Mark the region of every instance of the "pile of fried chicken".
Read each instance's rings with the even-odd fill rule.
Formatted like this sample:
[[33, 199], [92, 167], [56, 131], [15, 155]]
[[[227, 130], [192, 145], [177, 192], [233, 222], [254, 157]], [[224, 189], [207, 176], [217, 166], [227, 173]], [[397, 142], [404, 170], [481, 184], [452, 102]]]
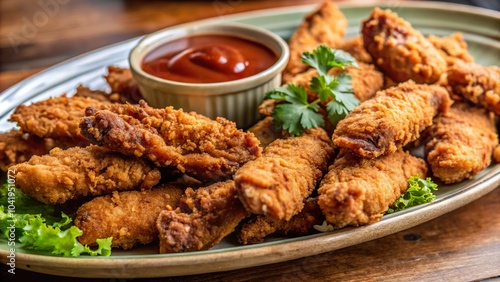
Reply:
[[[443, 184], [457, 183], [473, 177], [500, 157], [495, 121], [500, 112], [500, 69], [496, 66], [482, 66], [474, 63], [460, 32], [445, 37], [425, 36], [391, 10], [374, 9], [361, 25], [361, 35], [346, 40], [347, 19], [334, 3], [327, 1], [307, 15], [289, 40], [290, 61], [283, 74], [283, 84], [293, 83], [308, 88], [310, 79], [319, 73], [301, 62], [301, 54], [323, 45], [349, 52], [358, 61], [358, 67], [347, 67], [345, 71], [351, 75], [354, 94], [362, 102], [335, 126], [328, 123], [323, 127], [308, 129], [296, 137], [277, 128], [271, 114], [277, 101], [265, 100], [259, 108], [264, 118], [248, 130], [239, 129], [235, 123], [223, 118], [212, 120], [195, 113], [172, 108], [152, 108], [142, 99], [129, 69], [110, 66], [105, 77], [111, 92], [92, 90], [80, 85], [73, 96], [64, 95], [28, 105], [19, 105], [9, 119], [20, 128], [0, 134], [0, 169], [15, 171], [17, 188], [42, 203], [58, 205], [77, 199], [86, 199], [77, 209], [74, 224], [84, 232], [78, 239], [82, 244], [93, 245], [98, 238], [113, 237], [112, 246], [125, 249], [159, 240], [159, 253], [168, 253], [207, 250], [232, 233], [242, 244], [260, 243], [271, 234], [295, 236], [319, 232], [313, 227], [325, 222], [335, 229], [378, 222], [389, 208], [408, 188], [408, 178], [415, 175], [430, 177]], [[410, 148], [423, 146], [424, 156], [417, 157], [409, 153]], [[316, 100], [316, 94], [308, 90], [310, 101]]]

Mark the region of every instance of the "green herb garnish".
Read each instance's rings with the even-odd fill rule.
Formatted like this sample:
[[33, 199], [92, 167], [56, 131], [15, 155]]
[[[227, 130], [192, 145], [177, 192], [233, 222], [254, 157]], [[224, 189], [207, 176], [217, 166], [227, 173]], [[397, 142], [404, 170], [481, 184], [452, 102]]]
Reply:
[[354, 96], [351, 83], [351, 77], [348, 73], [343, 73], [336, 76], [329, 75], [328, 72], [335, 67], [344, 69], [348, 65], [357, 66], [355, 59], [347, 52], [340, 50], [335, 50], [323, 45], [321, 45], [311, 53], [305, 51], [302, 55], [302, 62], [314, 68], [318, 71], [318, 76], [311, 79], [309, 87], [312, 91], [316, 93], [318, 98], [311, 102], [308, 101], [307, 90], [303, 87], [290, 84], [285, 87], [277, 88], [267, 93], [265, 99], [275, 99], [280, 103], [276, 106], [272, 114], [277, 126], [282, 128], [292, 134], [299, 135], [304, 129], [317, 127], [325, 125], [323, 116], [319, 113], [320, 103], [326, 103], [326, 111], [328, 115], [328, 119], [335, 124], [346, 116], [353, 108], [359, 104], [359, 100]]
[[407, 190], [400, 198], [396, 200], [392, 207], [388, 209], [387, 214], [402, 210], [407, 208], [426, 203], [432, 202], [435, 198], [433, 191], [437, 190], [438, 185], [433, 182], [429, 177], [425, 179], [421, 179], [419, 174], [408, 178], [408, 184], [409, 186]]
[[13, 186], [5, 184], [0, 190], [0, 238], [4, 236], [7, 241], [8, 246], [13, 249], [18, 248], [17, 244], [22, 244], [21, 248], [44, 251], [49, 251], [53, 254], [68, 256], [78, 256], [82, 254], [109, 256], [111, 253], [111, 242], [112, 238], [100, 239], [96, 240], [98, 246], [96, 250], [92, 250], [87, 246], [82, 245], [76, 238], [84, 233], [81, 230], [72, 224], [73, 220], [63, 212], [58, 217], [55, 207], [41, 203], [26, 195], [21, 191]]

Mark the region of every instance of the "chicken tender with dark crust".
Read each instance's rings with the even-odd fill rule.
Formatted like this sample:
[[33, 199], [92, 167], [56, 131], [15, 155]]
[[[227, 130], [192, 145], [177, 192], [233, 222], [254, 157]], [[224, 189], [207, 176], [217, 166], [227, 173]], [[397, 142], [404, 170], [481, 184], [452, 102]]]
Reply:
[[86, 140], [79, 134], [79, 125], [80, 121], [85, 115], [85, 110], [88, 106], [98, 108], [107, 103], [87, 97], [68, 97], [62, 94], [62, 96], [51, 98], [28, 105], [22, 105], [18, 106], [8, 121], [16, 122], [19, 127], [24, 131], [42, 138], [67, 139], [71, 139], [78, 143]]
[[418, 174], [424, 178], [428, 170], [425, 161], [400, 150], [374, 159], [366, 159], [342, 149], [338, 156], [321, 182], [318, 191], [318, 204], [325, 215], [327, 222], [337, 229], [347, 226], [355, 226], [369, 224], [379, 221], [383, 215], [408, 187], [408, 178]]
[[101, 196], [97, 197], [82, 205], [77, 211], [74, 222], [75, 226], [82, 230], [83, 234], [77, 238], [81, 244], [91, 246], [95, 245], [96, 239], [112, 237], [112, 247], [119, 247], [125, 249], [129, 249], [138, 244], [147, 244], [152, 242], [158, 238], [158, 230], [156, 226], [157, 219], [161, 211], [166, 209], [167, 205], [173, 208], [177, 208], [180, 197], [184, 194], [184, 188], [173, 185], [161, 185], [150, 190], [114, 192], [109, 195]]
[[328, 134], [321, 128], [315, 128], [306, 131], [299, 136], [276, 140], [267, 146], [264, 150], [262, 157], [258, 158], [243, 165], [241, 169], [236, 172], [234, 179], [239, 196], [244, 205], [249, 212], [256, 214], [262, 214], [278, 220], [288, 220], [293, 216], [301, 211], [304, 205], [303, 201], [311, 194], [320, 180], [327, 168], [328, 164], [333, 156], [334, 150]]
[[209, 186], [196, 189], [187, 188], [179, 203], [179, 207], [174, 210], [170, 208], [161, 212], [157, 220], [157, 227], [159, 231], [159, 253], [173, 253], [193, 251], [206, 250], [218, 244], [223, 238], [232, 233], [241, 220], [248, 216], [248, 214], [238, 198], [234, 183], [231, 179], [227, 181], [215, 183]]
[[91, 108], [87, 109], [87, 115], [80, 125], [83, 135], [89, 139], [92, 143], [100, 145], [125, 155], [147, 158], [158, 166], [173, 166], [193, 177], [203, 181], [218, 181], [230, 178], [242, 164], [261, 155], [262, 149], [258, 140], [252, 133], [244, 132], [236, 127], [235, 123], [222, 118], [211, 120], [206, 117], [193, 113], [189, 113], [169, 107], [158, 109], [150, 107], [142, 100], [139, 105], [114, 105], [112, 110], [96, 110]]
[[288, 236], [302, 236], [314, 233], [316, 233], [314, 225], [321, 225], [325, 219], [323, 214], [317, 203], [319, 199], [315, 198], [307, 198], [304, 204], [304, 207], [301, 212], [294, 216], [289, 221], [281, 220], [276, 220], [272, 218], [261, 215], [257, 215], [246, 222], [237, 230], [237, 237], [239, 242], [244, 245], [251, 244], [262, 243], [266, 237], [272, 234], [278, 234]]
[[97, 146], [82, 147], [74, 147], [64, 150], [58, 148], [52, 149], [48, 155], [34, 156], [27, 162], [21, 163], [11, 167], [15, 171], [16, 181], [16, 187], [20, 189], [25, 193], [41, 202], [48, 204], [62, 204], [68, 200], [88, 196], [94, 196], [106, 194], [116, 191], [121, 191], [137, 189], [150, 189], [159, 182], [161, 175], [159, 170], [144, 160], [119, 154]]
[[473, 63], [468, 63], [458, 62], [447, 70], [447, 84], [452, 89], [453, 93], [473, 103], [484, 107], [498, 115], [500, 115], [500, 67], [496, 66], [490, 66], [486, 67]]
[[441, 112], [447, 112], [452, 102], [446, 89], [440, 86], [419, 84], [409, 81], [378, 92], [375, 97], [362, 103], [356, 107], [342, 120], [338, 124], [332, 137], [334, 145], [347, 149], [363, 157], [374, 158], [384, 154], [394, 152], [411, 142], [417, 140], [424, 129], [432, 124], [434, 116]]
[[377, 7], [372, 12], [369, 18], [362, 22], [362, 29], [361, 31], [365, 48], [371, 56], [374, 64], [378, 67], [395, 82], [403, 82], [408, 80], [412, 80], [418, 83], [424, 83], [431, 84], [437, 81], [446, 70], [447, 66], [446, 60], [442, 57], [438, 50], [423, 36], [421, 32], [413, 28], [410, 23], [401, 18], [395, 13], [389, 10], [383, 10]]
[[485, 168], [491, 163], [492, 155], [495, 148], [498, 144], [498, 138], [496, 132], [494, 115], [484, 109], [471, 107], [464, 103], [455, 103], [451, 109], [446, 113], [441, 114], [436, 117], [432, 126], [427, 129], [423, 135], [423, 140], [429, 140], [425, 145], [425, 152], [427, 161], [434, 176], [438, 178], [446, 184], [457, 183], [465, 179], [470, 179]]
[[291, 78], [297, 74], [302, 72], [309, 68], [307, 65], [301, 62], [302, 52], [311, 52], [320, 45], [326, 45], [332, 48], [337, 48], [342, 44], [348, 24], [346, 17], [332, 1], [324, 1], [322, 5], [315, 11], [305, 16], [305, 18], [289, 39], [290, 59], [283, 73], [283, 83], [288, 83]]

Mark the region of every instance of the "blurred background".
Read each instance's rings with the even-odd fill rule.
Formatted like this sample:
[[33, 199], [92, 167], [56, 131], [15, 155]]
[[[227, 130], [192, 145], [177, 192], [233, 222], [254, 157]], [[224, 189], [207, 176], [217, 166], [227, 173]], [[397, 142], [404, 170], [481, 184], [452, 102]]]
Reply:
[[[3, 76], [0, 87], [0, 92], [18, 79], [19, 72], [26, 71], [25, 76], [70, 58], [98, 48], [149, 33], [156, 30], [181, 23], [207, 18], [223, 16], [235, 13], [270, 8], [297, 5], [317, 4], [324, 0], [285, 0], [275, 1], [253, 0], [222, 0], [188, 1], [153, 0], [146, 1], [128, 0], [36, 0], [0, 0], [0, 70]], [[468, 5], [478, 6], [494, 10], [500, 10], [500, 0], [448, 0], [445, 2], [455, 2]], [[334, 1], [340, 3], [365, 3], [374, 4], [378, 1], [365, 0]], [[16, 72], [16, 77], [9, 81], [9, 74], [12, 70]]]

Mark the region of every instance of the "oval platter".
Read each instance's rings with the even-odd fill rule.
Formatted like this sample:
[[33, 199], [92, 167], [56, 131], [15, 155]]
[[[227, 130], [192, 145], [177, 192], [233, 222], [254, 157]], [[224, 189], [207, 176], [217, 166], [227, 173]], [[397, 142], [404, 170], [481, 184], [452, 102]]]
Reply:
[[[275, 238], [261, 244], [241, 246], [229, 240], [225, 240], [210, 250], [197, 252], [173, 254], [157, 254], [157, 245], [139, 247], [128, 251], [114, 250], [110, 257], [69, 257], [53, 256], [48, 253], [25, 250], [16, 246], [16, 267], [40, 273], [74, 277], [115, 278], [163, 277], [218, 272], [281, 262], [332, 251], [378, 238], [410, 228], [456, 209], [490, 192], [500, 184], [500, 163], [489, 167], [472, 179], [453, 185], [441, 186], [434, 202], [384, 216], [380, 222], [366, 226], [345, 228], [337, 231], [294, 238]], [[361, 21], [366, 18], [374, 7], [390, 8], [425, 34], [448, 35], [454, 32], [462, 32], [477, 63], [485, 65], [500, 65], [500, 31], [498, 27], [500, 13], [488, 10], [452, 4], [429, 2], [384, 2], [379, 5], [338, 4], [349, 21], [347, 38], [358, 35]], [[128, 67], [127, 58], [130, 51], [141, 38], [136, 38], [87, 53], [49, 68], [13, 86], [0, 94], [0, 133], [16, 126], [7, 119], [18, 104], [35, 102], [66, 93], [71, 95], [80, 83], [93, 89], [108, 90], [103, 76], [108, 65]], [[308, 5], [256, 11], [199, 21], [199, 25], [208, 22], [240, 22], [255, 25], [271, 30], [287, 40], [306, 14], [317, 7]], [[5, 264], [10, 250], [6, 240], [0, 240], [0, 261]]]

